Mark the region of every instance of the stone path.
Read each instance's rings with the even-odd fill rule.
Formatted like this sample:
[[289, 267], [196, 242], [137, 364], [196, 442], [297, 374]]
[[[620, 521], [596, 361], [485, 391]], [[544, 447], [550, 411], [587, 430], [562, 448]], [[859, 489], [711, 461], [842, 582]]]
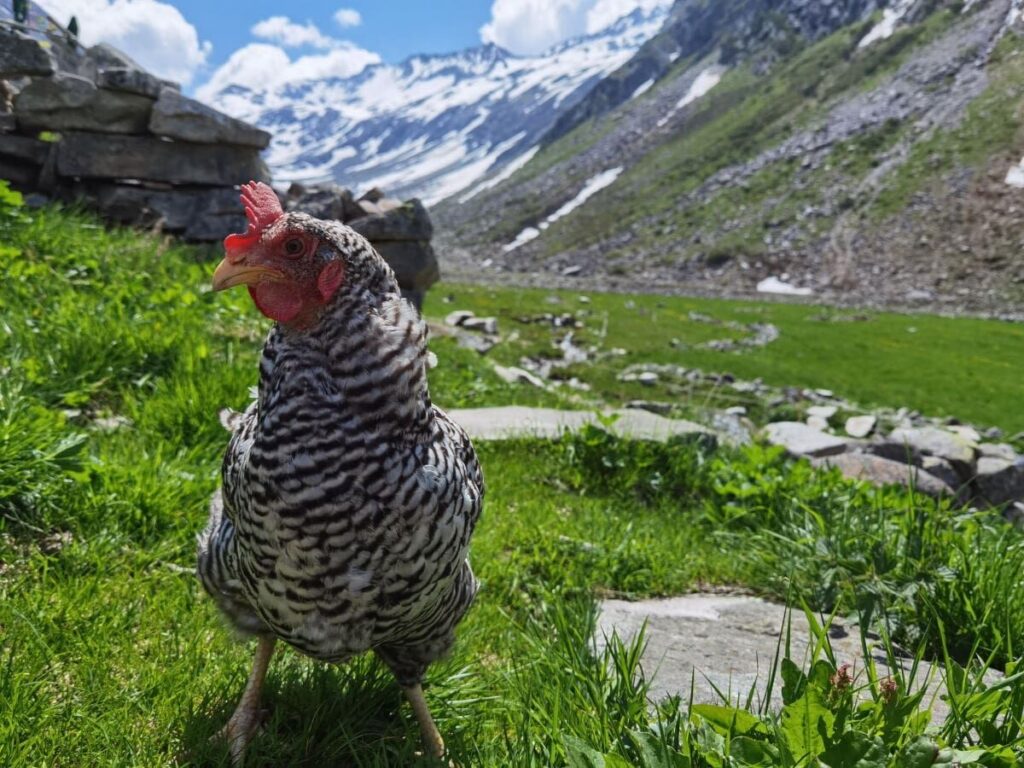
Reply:
[[[567, 411], [552, 409], [510, 406], [506, 407], [471, 409], [456, 409], [448, 412], [452, 419], [463, 427], [473, 440], [499, 440], [520, 437], [552, 438], [561, 436], [565, 430], [578, 431], [586, 425], [599, 423], [596, 414], [591, 411]], [[605, 416], [613, 415], [617, 417], [610, 431], [621, 437], [665, 441], [671, 437], [682, 435], [713, 434], [707, 427], [685, 420], [670, 419], [642, 410], [620, 409], [605, 412]]]
[[[697, 594], [674, 598], [634, 602], [611, 600], [601, 602], [595, 643], [600, 649], [614, 632], [628, 643], [646, 622], [646, 648], [641, 659], [644, 673], [653, 683], [651, 694], [655, 702], [674, 694], [689, 700], [692, 679], [695, 703], [723, 703], [714, 688], [744, 703], [752, 687], [756, 689], [754, 705], [764, 700], [767, 682], [786, 620], [785, 607], [755, 597]], [[847, 628], [837, 620], [831, 628], [830, 639], [838, 664], [850, 663], [858, 687], [867, 683], [858, 627]], [[943, 723], [950, 709], [940, 697], [944, 689], [939, 669], [925, 663], [917, 671], [915, 690], [930, 680], [924, 703], [933, 707], [933, 724]], [[810, 628], [801, 610], [791, 614], [791, 658], [805, 670], [811, 641]], [[868, 642], [880, 678], [890, 674], [880, 640]], [[781, 678], [777, 677], [770, 703], [774, 709], [781, 707]], [[997, 673], [990, 673], [992, 682], [998, 679]], [[902, 668], [909, 673], [910, 660]]]

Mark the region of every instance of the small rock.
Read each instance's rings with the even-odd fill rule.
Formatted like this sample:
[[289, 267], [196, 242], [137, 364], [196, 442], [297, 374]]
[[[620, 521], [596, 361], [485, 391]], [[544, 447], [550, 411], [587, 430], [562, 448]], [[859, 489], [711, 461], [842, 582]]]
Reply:
[[922, 428], [898, 429], [890, 434], [889, 440], [898, 444], [904, 443], [918, 450], [921, 454], [936, 456], [945, 459], [951, 463], [963, 481], [968, 481], [974, 473], [976, 451], [974, 442], [966, 439], [945, 429], [933, 427], [920, 427]]
[[460, 326], [469, 330], [479, 331], [489, 335], [494, 335], [498, 333], [497, 319], [493, 317], [478, 317], [472, 316], [460, 322]]
[[920, 468], [929, 474], [938, 478], [954, 489], [960, 488], [962, 482], [956, 471], [950, 463], [944, 459], [934, 456], [923, 456], [919, 464]]
[[847, 445], [845, 441], [798, 422], [777, 422], [769, 424], [764, 428], [763, 433], [770, 443], [784, 447], [789, 454], [799, 457], [803, 456], [818, 457], [835, 455], [844, 453], [847, 449]]
[[819, 416], [811, 416], [807, 417], [806, 424], [813, 429], [825, 432], [829, 427], [829, 423], [827, 419]]
[[462, 325], [467, 320], [475, 316], [473, 312], [468, 310], [457, 310], [448, 314], [445, 319], [445, 324], [450, 326], [457, 327]]
[[877, 424], [877, 418], [872, 415], [863, 415], [848, 418], [845, 425], [845, 432], [852, 437], [857, 438], [864, 438], [870, 435], [874, 430]]
[[1010, 462], [999, 458], [983, 457], [978, 462], [975, 483], [980, 496], [990, 504], [997, 505], [1024, 500], [1024, 461]]
[[997, 427], [991, 427], [983, 432], [983, 437], [987, 440], [999, 440], [1003, 438], [1004, 434], [1003, 430]]
[[116, 415], [115, 416], [98, 418], [93, 421], [93, 425], [97, 428], [103, 431], [110, 432], [133, 426], [132, 420], [124, 416]]
[[994, 443], [983, 443], [978, 446], [981, 457], [996, 458], [1011, 462], [1016, 461], [1017, 457], [1016, 451], [1013, 446], [1003, 443], [996, 444]]
[[712, 415], [710, 426], [719, 436], [724, 443], [734, 447], [748, 445], [753, 442], [753, 434], [756, 428], [752, 422], [744, 416], [725, 412], [716, 412]]
[[726, 409], [725, 413], [729, 415], [741, 416], [745, 416], [748, 412], [746, 406], [734, 406]]
[[946, 430], [954, 433], [973, 443], [979, 443], [982, 438], [978, 431], [972, 427], [967, 425], [952, 425], [945, 427]]
[[455, 332], [456, 343], [459, 347], [472, 350], [482, 355], [486, 354], [494, 347], [496, 343], [493, 337], [489, 337], [474, 333], [466, 333], [460, 329]]
[[931, 496], [954, 495], [954, 489], [938, 478], [909, 465], [870, 454], [844, 454], [812, 459], [812, 465], [819, 467], [833, 467], [839, 469], [843, 476], [849, 479], [866, 481], [878, 486], [897, 485], [908, 487], [912, 484], [918, 490]]
[[508, 383], [525, 383], [541, 389], [545, 389], [545, 382], [533, 374], [518, 367], [506, 367], [495, 364], [494, 369], [498, 376]]
[[834, 397], [834, 391], [827, 389], [815, 389], [814, 393], [823, 398], [830, 399]]
[[583, 271], [583, 267], [579, 265], [573, 265], [563, 269], [561, 272], [562, 276], [568, 277], [578, 275]]
[[808, 416], [817, 417], [825, 420], [826, 422], [835, 416], [838, 411], [837, 406], [812, 406], [807, 408], [807, 412]]
[[640, 383], [645, 386], [654, 386], [659, 380], [658, 374], [653, 372], [644, 372], [638, 375], [637, 380]]
[[579, 296], [578, 299], [579, 303], [584, 304], [589, 304], [591, 301], [589, 297], [587, 296]]
[[625, 408], [633, 410], [644, 410], [661, 416], [665, 416], [672, 412], [673, 405], [669, 403], [641, 400], [636, 400], [626, 403]]

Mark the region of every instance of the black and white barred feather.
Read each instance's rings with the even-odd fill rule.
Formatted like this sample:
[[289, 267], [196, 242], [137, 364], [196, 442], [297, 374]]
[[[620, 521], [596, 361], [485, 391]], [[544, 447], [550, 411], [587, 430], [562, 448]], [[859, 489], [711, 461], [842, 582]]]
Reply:
[[261, 360], [258, 396], [245, 412], [224, 418], [232, 434], [222, 467], [222, 488], [212, 499], [208, 524], [199, 538], [199, 573], [202, 583], [237, 629], [247, 634], [273, 634], [313, 658], [335, 662], [373, 648], [392, 669], [403, 686], [419, 682], [428, 664], [446, 652], [453, 641], [453, 630], [472, 602], [478, 587], [467, 559], [469, 540], [481, 510], [484, 478], [466, 433], [430, 402], [427, 384], [428, 354], [425, 323], [400, 295], [392, 271], [363, 238], [346, 227], [288, 213], [289, 219], [317, 234], [323, 244], [319, 258], [345, 260], [345, 283], [313, 327], [300, 331], [276, 324], [269, 334]]

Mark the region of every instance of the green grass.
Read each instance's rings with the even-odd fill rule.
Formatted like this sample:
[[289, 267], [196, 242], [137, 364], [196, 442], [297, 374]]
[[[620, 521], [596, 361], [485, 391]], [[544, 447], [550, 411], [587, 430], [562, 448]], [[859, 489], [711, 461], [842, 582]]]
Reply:
[[[736, 452], [685, 440], [668, 446], [618, 441], [595, 429], [561, 442], [516, 441], [479, 446], [490, 490], [472, 556], [484, 586], [451, 659], [432, 667], [427, 694], [457, 764], [468, 766], [808, 766], [811, 753], [845, 766], [857, 751], [874, 756], [861, 767], [931, 765], [915, 755], [973, 758], [985, 765], [1011, 765], [1023, 755], [1020, 727], [1023, 691], [1016, 678], [997, 688], [977, 682], [989, 664], [1014, 672], [1015, 643], [1024, 630], [1024, 600], [1016, 585], [1024, 560], [1020, 536], [994, 511], [963, 512], [895, 489], [878, 490], [819, 473], [759, 446]], [[122, 230], [105, 230], [90, 217], [56, 209], [26, 211], [0, 186], [0, 251], [8, 278], [0, 286], [3, 385], [0, 389], [0, 766], [227, 765], [225, 747], [207, 742], [233, 709], [248, 671], [251, 649], [235, 641], [189, 570], [227, 436], [217, 422], [217, 408], [245, 404], [265, 323], [244, 295], [207, 293], [210, 264], [196, 264], [194, 251]], [[636, 665], [640, 646], [613, 643], [603, 655], [590, 651], [595, 596], [676, 595], [703, 584], [736, 584], [816, 610], [852, 613], [939, 660], [955, 682], [955, 715], [944, 729], [928, 731], [920, 698], [863, 679], [862, 704], [827, 680], [836, 673], [824, 641], [815, 660], [788, 662], [779, 681], [787, 705], [781, 714], [734, 704], [687, 708], [685, 698], [651, 707]], [[270, 716], [247, 764], [285, 766], [422, 764], [415, 724], [396, 686], [370, 657], [332, 668], [284, 650], [272, 664], [265, 697]], [[433, 389], [438, 402], [476, 404], [518, 401], [522, 391], [488, 378], [484, 361], [443, 341]], [[594, 296], [590, 311], [610, 313], [607, 343], [629, 342], [613, 297]], [[720, 308], [749, 319], [787, 308], [731, 303]], [[685, 305], [645, 298], [643, 308], [669, 318]], [[636, 322], [634, 342], [650, 335], [650, 315]], [[522, 329], [533, 346], [548, 342], [538, 329]], [[862, 365], [850, 367], [850, 385], [865, 377]], [[685, 338], [693, 342], [712, 333], [701, 325]], [[499, 300], [481, 290], [476, 308]], [[106, 426], [115, 415], [131, 420], [119, 429]], [[935, 333], [956, 331], [936, 320]]]

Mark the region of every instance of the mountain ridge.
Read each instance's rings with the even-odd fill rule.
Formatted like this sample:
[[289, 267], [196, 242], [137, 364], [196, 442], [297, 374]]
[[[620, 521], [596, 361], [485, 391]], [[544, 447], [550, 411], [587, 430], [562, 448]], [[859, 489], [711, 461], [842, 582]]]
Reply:
[[260, 90], [232, 84], [211, 97], [213, 106], [272, 131], [276, 136], [267, 158], [279, 181], [333, 181], [352, 187], [382, 186], [398, 196], [420, 196], [431, 203], [466, 189], [488, 172], [530, 151], [563, 108], [582, 98], [594, 83], [631, 57], [642, 42], [657, 32], [667, 14], [667, 3], [647, 12], [637, 9], [599, 32], [563, 41], [538, 56], [517, 56], [496, 45], [485, 44], [450, 54], [412, 55], [397, 65], [375, 64], [350, 77], [320, 79]]
[[[837, 24], [851, 7], [864, 14], [812, 39], [775, 33], [711, 45], [681, 57], [649, 90], [549, 141], [518, 172], [462, 204], [448, 199], [435, 208], [441, 252], [447, 255], [447, 274], [478, 275], [481, 279], [522, 281], [567, 272], [594, 283], [628, 280], [631, 286], [669, 284], [698, 293], [756, 295], [758, 286], [786, 284], [830, 301], [993, 309], [1024, 306], [1024, 228], [1015, 212], [1020, 192], [1004, 179], [1024, 154], [1020, 115], [1024, 106], [1024, 45], [1018, 31], [1021, 3], [1016, 0], [978, 0], [970, 3], [902, 0], [880, 7], [835, 0]], [[617, 179], [568, 216], [539, 226], [598, 175], [622, 167]], [[702, 75], [716, 81], [706, 92], [679, 108]], [[750, 4], [782, 8], [786, 0]], [[539, 234], [524, 241], [520, 236], [532, 227]]]

